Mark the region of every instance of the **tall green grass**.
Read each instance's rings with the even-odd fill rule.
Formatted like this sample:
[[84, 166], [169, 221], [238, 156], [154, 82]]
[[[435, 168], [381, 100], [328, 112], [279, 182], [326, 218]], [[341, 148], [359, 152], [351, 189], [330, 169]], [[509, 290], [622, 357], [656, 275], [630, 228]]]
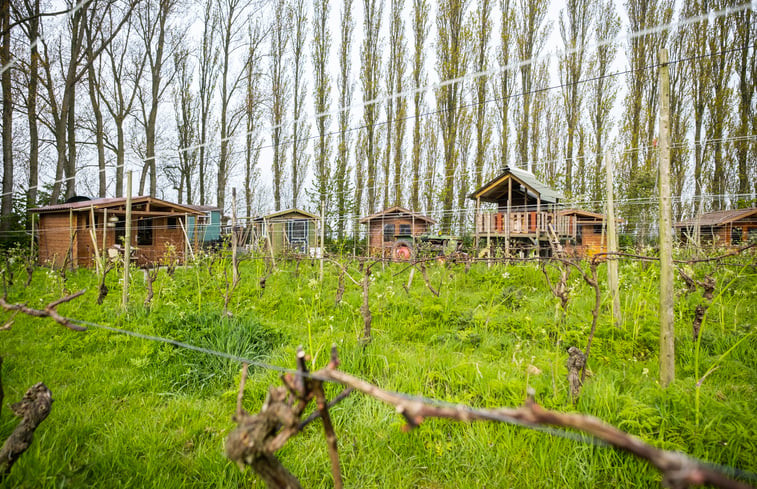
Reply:
[[[361, 290], [347, 281], [343, 302], [334, 304], [338, 278], [332, 265], [320, 283], [317, 266], [281, 262], [261, 293], [257, 279], [265, 273], [260, 259], [242, 262], [242, 281], [230, 301], [231, 318], [223, 315], [223, 259], [210, 266], [209, 259], [198, 267], [178, 269], [172, 278], [161, 271], [150, 308], [142, 307], [145, 291], [140, 275], [133, 277], [130, 308], [121, 310], [118, 276], [107, 279], [111, 292], [102, 307], [95, 304], [97, 279], [86, 269], [69, 274], [65, 284], [56, 273], [39, 268], [29, 289], [18, 282], [9, 287], [9, 300], [39, 307], [59, 297], [63, 290], [89, 289], [83, 298], [59, 307], [62, 314], [178, 341], [290, 368], [298, 345], [305, 345], [315, 369], [326, 364], [330, 345], [338, 344], [342, 369], [391, 390], [483, 407], [514, 406], [523, 403], [528, 386], [535, 390], [537, 401], [548, 408], [592, 414], [660, 447], [684, 451], [708, 461], [757, 471], [757, 339], [753, 333], [757, 315], [757, 279], [751, 270], [720, 271], [718, 284], [733, 281], [712, 307], [697, 350], [689, 326], [698, 297], [680, 294], [677, 308], [677, 380], [666, 390], [657, 384], [657, 271], [654, 265], [624, 263], [621, 267], [623, 323], [614, 327], [608, 303], [603, 304], [589, 366], [591, 374], [575, 407], [571, 402], [565, 377], [566, 346], [584, 348], [591, 320], [594, 293], [575, 276], [565, 324], [555, 320], [555, 302], [537, 265], [474, 265], [467, 273], [463, 265], [429, 265], [429, 278], [441, 296], [432, 295], [418, 273], [407, 294], [405, 265], [375, 266], [372, 285], [373, 341], [365, 347], [357, 342], [362, 332]], [[223, 438], [233, 426], [239, 368], [233, 361], [97, 329], [77, 334], [51, 322], [18, 316], [12, 330], [0, 333], [6, 402], [16, 401], [33, 382], [45, 381], [56, 398], [51, 415], [40, 427], [30, 451], [18, 462], [2, 487], [262, 487], [250, 472], [241, 473], [222, 454]], [[509, 425], [489, 423], [462, 424], [430, 419], [408, 434], [392, 408], [355, 393], [332, 410], [347, 487], [646, 487], [659, 485], [660, 476], [646, 464], [614, 450]], [[328, 456], [319, 423], [314, 423], [280, 450], [281, 461], [308, 487], [331, 487]], [[245, 409], [258, 411], [270, 385], [279, 385], [278, 372], [253, 368], [245, 392]], [[0, 437], [6, 437], [17, 423], [5, 405], [0, 416]], [[697, 389], [696, 359], [705, 367], [719, 366]], [[327, 384], [327, 396], [334, 396], [341, 387]]]

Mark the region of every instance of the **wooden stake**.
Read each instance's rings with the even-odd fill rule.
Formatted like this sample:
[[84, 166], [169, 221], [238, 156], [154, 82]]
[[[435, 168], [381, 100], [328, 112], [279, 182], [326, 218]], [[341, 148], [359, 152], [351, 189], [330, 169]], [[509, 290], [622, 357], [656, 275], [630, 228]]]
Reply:
[[232, 250], [232, 282], [235, 287], [239, 279], [237, 265], [237, 233], [236, 229], [237, 227], [236, 204], [236, 188], [232, 187], [232, 234], [231, 238]]
[[132, 211], [131, 207], [132, 189], [132, 171], [128, 171], [127, 174], [126, 210], [125, 225], [124, 261], [124, 271], [122, 297], [122, 307], [126, 309], [128, 302], [129, 274], [131, 247], [131, 221]]
[[672, 217], [670, 175], [670, 102], [668, 56], [667, 49], [660, 49], [659, 56], [661, 65], [659, 74], [660, 82], [660, 118], [659, 122], [660, 134], [659, 158], [660, 206], [659, 237], [660, 263], [660, 382], [663, 387], [667, 387], [675, 378], [674, 313], [674, 268], [672, 256]]
[[322, 197], [321, 204], [321, 215], [320, 252], [321, 257], [320, 264], [320, 281], [323, 282], [324, 272], [325, 246], [324, 244], [325, 240], [325, 201]]
[[[614, 208], [614, 195], [613, 172], [612, 161], [608, 153], [605, 154], [607, 206], [606, 213], [607, 252], [611, 254], [618, 252], [615, 215]], [[608, 286], [610, 290], [613, 316], [615, 326], [620, 326], [622, 319], [620, 304], [619, 288], [618, 265], [617, 257], [610, 255], [608, 258]]]

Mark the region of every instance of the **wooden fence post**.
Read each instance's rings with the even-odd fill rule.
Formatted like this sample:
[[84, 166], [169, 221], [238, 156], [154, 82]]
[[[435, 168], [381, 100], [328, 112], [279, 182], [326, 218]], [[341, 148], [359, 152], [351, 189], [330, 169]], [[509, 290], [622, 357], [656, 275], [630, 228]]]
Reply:
[[614, 208], [614, 199], [613, 164], [608, 150], [604, 157], [606, 170], [606, 188], [607, 202], [606, 217], [607, 221], [606, 228], [607, 234], [608, 270], [608, 286], [610, 290], [613, 317], [615, 326], [620, 326], [622, 320], [622, 316], [620, 306], [619, 287], [618, 264], [617, 257], [612, 254], [618, 251], [615, 215]]
[[675, 303], [674, 294], [674, 281], [672, 253], [672, 220], [670, 174], [670, 106], [668, 55], [666, 48], [659, 51], [660, 65], [660, 109], [659, 130], [660, 134], [659, 155], [660, 209], [659, 234], [660, 262], [660, 382], [663, 387], [667, 387], [675, 378], [675, 352], [674, 307]]
[[123, 308], [127, 308], [128, 300], [129, 274], [131, 247], [131, 223], [132, 211], [131, 207], [132, 189], [132, 171], [127, 171], [127, 178], [126, 206], [125, 227], [124, 260], [124, 275], [123, 280], [122, 303]]

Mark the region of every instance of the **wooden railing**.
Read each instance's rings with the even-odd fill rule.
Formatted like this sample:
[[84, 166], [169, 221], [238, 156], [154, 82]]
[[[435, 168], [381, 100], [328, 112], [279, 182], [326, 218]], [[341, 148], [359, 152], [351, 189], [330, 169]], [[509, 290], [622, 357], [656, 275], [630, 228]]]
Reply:
[[576, 235], [575, 222], [570, 216], [562, 216], [552, 212], [544, 211], [540, 212], [532, 211], [511, 211], [509, 215], [505, 212], [482, 212], [477, 214], [475, 222], [477, 232], [480, 237], [489, 234], [493, 236], [505, 236], [509, 235], [513, 237], [528, 236], [547, 233], [549, 223], [553, 223], [555, 231], [560, 237], [572, 237]]

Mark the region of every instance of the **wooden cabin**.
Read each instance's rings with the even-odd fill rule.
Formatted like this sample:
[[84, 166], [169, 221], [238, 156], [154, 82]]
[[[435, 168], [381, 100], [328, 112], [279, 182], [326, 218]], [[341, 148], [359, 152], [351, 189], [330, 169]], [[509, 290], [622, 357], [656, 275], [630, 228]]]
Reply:
[[607, 240], [603, 228], [605, 224], [606, 216], [600, 213], [596, 213], [579, 209], [564, 209], [557, 212], [561, 219], [569, 219], [566, 224], [567, 228], [573, 231], [574, 239], [568, 239], [563, 247], [565, 253], [575, 256], [590, 257], [596, 254], [607, 252]]
[[[62, 266], [68, 260], [74, 266], [93, 266], [95, 255], [105, 253], [116, 257], [126, 235], [126, 198], [77, 198], [76, 201], [36, 208], [28, 211], [39, 215], [38, 236], [39, 263]], [[158, 263], [170, 256], [183, 260], [188, 243], [186, 231], [187, 217], [201, 214], [192, 208], [147, 196], [131, 198], [131, 236], [132, 258], [138, 265]]]
[[569, 216], [561, 215], [556, 211], [562, 195], [536, 179], [532, 173], [518, 168], [508, 167], [499, 175], [469, 195], [476, 203], [475, 216], [475, 238], [477, 247], [482, 239], [495, 246], [503, 246], [505, 252], [509, 253], [511, 248], [520, 249], [549, 249], [551, 240], [563, 241], [575, 237], [576, 229], [571, 223]]
[[274, 253], [278, 254], [286, 251], [311, 255], [311, 251], [319, 246], [318, 235], [318, 225], [319, 217], [305, 211], [292, 208], [252, 219], [256, 237], [267, 240]]
[[708, 246], [738, 247], [757, 242], [757, 207], [711, 212], [702, 214], [695, 218], [674, 224], [682, 243], [694, 241], [698, 233], [700, 245]]
[[376, 256], [390, 256], [401, 259], [409, 259], [413, 253], [415, 238], [427, 232], [432, 225], [437, 221], [425, 215], [397, 206], [395, 206], [359, 219], [359, 223], [368, 226], [368, 246], [369, 254]]

